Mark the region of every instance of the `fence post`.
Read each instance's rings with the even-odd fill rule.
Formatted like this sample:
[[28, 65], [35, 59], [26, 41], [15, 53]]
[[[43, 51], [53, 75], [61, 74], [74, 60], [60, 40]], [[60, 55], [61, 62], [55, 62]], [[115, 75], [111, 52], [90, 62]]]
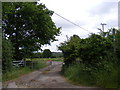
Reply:
[[23, 59], [24, 63], [24, 67], [26, 67], [26, 61], [27, 60]]

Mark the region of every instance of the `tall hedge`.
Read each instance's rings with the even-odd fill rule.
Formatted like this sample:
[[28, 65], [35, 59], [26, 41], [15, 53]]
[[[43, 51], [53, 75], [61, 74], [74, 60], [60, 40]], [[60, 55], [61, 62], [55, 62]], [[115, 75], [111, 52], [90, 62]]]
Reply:
[[109, 56], [109, 53], [112, 52], [113, 49], [111, 40], [108, 39], [104, 37], [99, 36], [101, 35], [91, 34], [88, 38], [84, 39], [80, 39], [79, 36], [75, 35], [72, 36], [67, 42], [61, 43], [59, 47], [58, 47], [60, 51], [61, 49], [64, 55], [65, 61], [66, 66], [67, 65], [70, 64], [77, 60], [78, 61], [77, 59], [81, 59], [79, 61], [88, 64], [86, 63], [94, 65], [102, 61], [103, 60], [105, 60], [106, 56]]

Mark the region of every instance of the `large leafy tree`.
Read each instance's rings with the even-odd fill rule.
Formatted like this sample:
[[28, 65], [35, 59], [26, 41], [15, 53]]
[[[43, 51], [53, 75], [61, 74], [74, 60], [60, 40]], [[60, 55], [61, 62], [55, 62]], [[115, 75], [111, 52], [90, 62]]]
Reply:
[[14, 57], [16, 60], [21, 59], [24, 57], [29, 56], [31, 55], [33, 51], [37, 51], [37, 50], [41, 49], [41, 45], [48, 44], [50, 44], [50, 42], [55, 41], [55, 36], [59, 35], [61, 29], [56, 27], [54, 22], [52, 21], [51, 16], [53, 15], [53, 11], [48, 10], [45, 6], [46, 5], [41, 4], [37, 5], [37, 3], [31, 2], [4, 2], [6, 3], [1, 3], [3, 4], [2, 6], [3, 10], [2, 14], [3, 20], [2, 18], [3, 27], [2, 29], [4, 33], [4, 36], [8, 38], [12, 42], [14, 47], [15, 47], [15, 52]]
[[78, 54], [78, 50], [80, 46], [80, 42], [81, 40], [79, 36], [78, 35], [74, 35], [72, 36], [71, 36], [69, 40], [64, 42], [65, 43], [61, 43], [58, 47], [58, 49], [62, 51], [63, 53], [63, 55], [65, 59], [65, 61], [64, 61], [66, 65], [69, 65], [74, 62], [79, 55]]
[[42, 54], [42, 55], [44, 58], [48, 58], [52, 56], [52, 52], [48, 49], [45, 49]]

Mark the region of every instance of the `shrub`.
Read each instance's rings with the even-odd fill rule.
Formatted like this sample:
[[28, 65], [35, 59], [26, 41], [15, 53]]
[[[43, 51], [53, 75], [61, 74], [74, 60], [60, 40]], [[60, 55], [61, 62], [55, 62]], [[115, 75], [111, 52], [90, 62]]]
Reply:
[[119, 88], [119, 83], [118, 79], [119, 81], [118, 75], [119, 77], [118, 71], [120, 68], [119, 66], [110, 62], [103, 62], [104, 66], [104, 69], [101, 69], [97, 71], [94, 75], [94, 76], [96, 79], [96, 84], [99, 86], [109, 88]]
[[68, 67], [66, 67], [65, 66], [63, 75], [72, 82], [76, 84], [84, 85], [89, 86], [98, 86], [108, 88], [119, 88], [120, 86], [119, 76], [118, 71], [120, 68], [120, 66], [117, 65], [109, 62], [110, 63], [106, 62], [102, 62], [101, 64], [105, 64], [104, 65], [103, 69], [100, 68], [96, 68], [96, 69], [91, 66], [88, 66], [82, 63], [77, 64], [75, 63]]
[[4, 38], [2, 40], [2, 67], [3, 73], [11, 70], [12, 66], [13, 50], [14, 52], [13, 47], [10, 41]]

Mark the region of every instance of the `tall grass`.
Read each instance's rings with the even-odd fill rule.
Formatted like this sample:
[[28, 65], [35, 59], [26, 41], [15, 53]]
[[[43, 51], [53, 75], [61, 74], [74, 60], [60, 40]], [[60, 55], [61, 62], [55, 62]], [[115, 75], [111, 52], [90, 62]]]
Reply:
[[120, 84], [119, 78], [119, 74], [118, 74], [120, 67], [119, 65], [108, 62], [108, 63], [105, 64], [105, 69], [100, 70], [95, 73], [94, 76], [96, 79], [96, 84], [99, 86], [109, 88], [120, 88], [119, 82]]
[[16, 67], [12, 68], [12, 70], [2, 74], [2, 81], [4, 82], [10, 80], [15, 79], [24, 74], [26, 74], [33, 71], [44, 67], [48, 65], [44, 62], [42, 61], [36, 61], [33, 66], [33, 67], [28, 66], [24, 67], [14, 68]]
[[64, 74], [67, 78], [68, 79], [72, 81], [72, 82], [76, 84], [80, 84], [84, 86], [84, 85], [87, 86], [85, 85], [89, 86], [94, 85], [94, 81], [91, 75], [90, 70], [91, 72], [90, 68], [87, 68], [85, 64], [74, 64], [66, 68], [65, 69]]
[[86, 65], [81, 63], [79, 64], [74, 64], [70, 66], [65, 68], [64, 74], [67, 79], [69, 79], [72, 83], [88, 86], [98, 86], [108, 88], [120, 88], [120, 84], [119, 86], [120, 81], [118, 77], [119, 77], [118, 71], [120, 68], [120, 66], [110, 63], [102, 63], [106, 66], [102, 69], [98, 69], [100, 68], [95, 69], [95, 68], [89, 66], [89, 67]]
[[12, 70], [5, 73], [3, 73], [2, 78], [3, 82], [6, 81], [14, 79], [20, 76], [21, 75], [28, 73], [32, 71], [29, 67], [26, 67], [22, 68], [12, 68]]

